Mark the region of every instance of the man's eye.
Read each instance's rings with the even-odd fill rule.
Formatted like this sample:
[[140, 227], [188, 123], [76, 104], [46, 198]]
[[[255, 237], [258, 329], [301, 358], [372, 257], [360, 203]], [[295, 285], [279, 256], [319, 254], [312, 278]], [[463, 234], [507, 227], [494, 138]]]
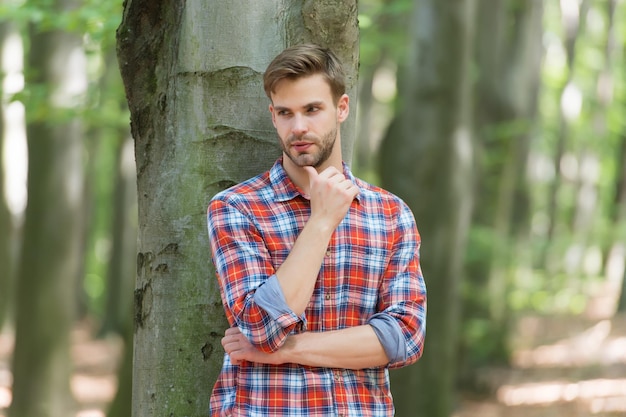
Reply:
[[284, 110], [280, 110], [279, 112], [278, 110], [278, 115], [281, 116], [286, 116], [290, 113], [289, 112]]
[[319, 111], [319, 107], [310, 107], [306, 110], [310, 113], [316, 112]]

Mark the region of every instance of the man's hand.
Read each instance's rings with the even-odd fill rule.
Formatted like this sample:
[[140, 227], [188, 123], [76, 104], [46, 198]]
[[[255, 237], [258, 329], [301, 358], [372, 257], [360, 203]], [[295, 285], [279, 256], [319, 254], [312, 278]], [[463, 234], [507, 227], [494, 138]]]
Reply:
[[271, 354], [265, 353], [255, 348], [241, 332], [238, 327], [233, 327], [226, 330], [225, 335], [222, 339], [221, 342], [227, 354], [229, 354], [231, 361], [234, 365], [239, 365], [242, 361], [246, 361], [277, 365], [284, 363], [281, 359], [278, 352]]
[[341, 172], [336, 168], [331, 166], [327, 168], [319, 174], [316, 169], [310, 166], [303, 166], [309, 176], [309, 196], [311, 203], [311, 217], [315, 218], [319, 221], [326, 221], [333, 231], [336, 228], [345, 216], [353, 200], [359, 192], [359, 188], [355, 185]]

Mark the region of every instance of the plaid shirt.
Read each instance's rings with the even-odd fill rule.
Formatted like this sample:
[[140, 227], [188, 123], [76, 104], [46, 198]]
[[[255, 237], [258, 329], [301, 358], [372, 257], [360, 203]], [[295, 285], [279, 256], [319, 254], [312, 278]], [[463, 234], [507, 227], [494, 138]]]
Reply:
[[[298, 316], [287, 308], [276, 282], [275, 271], [286, 258], [310, 214], [310, 205], [288, 177], [279, 159], [269, 171], [220, 193], [213, 198], [208, 208], [208, 228], [213, 256], [227, 318], [231, 326], [237, 326], [256, 347], [268, 353], [279, 349], [288, 335], [305, 331], [322, 332], [371, 323], [389, 356], [388, 346], [396, 346], [400, 352], [388, 367], [355, 370], [312, 367], [295, 364], [273, 365], [244, 362], [236, 367], [227, 354], [211, 397], [210, 406], [212, 416], [325, 416], [391, 416], [394, 412], [387, 368], [404, 366], [413, 363], [421, 356], [425, 334], [426, 292], [418, 257], [420, 239], [411, 210], [398, 197], [354, 177], [344, 164], [345, 174], [360, 188], [360, 192], [331, 238], [310, 302], [303, 315]], [[275, 292], [268, 297], [278, 302], [273, 308], [264, 308], [256, 295], [264, 291]]]

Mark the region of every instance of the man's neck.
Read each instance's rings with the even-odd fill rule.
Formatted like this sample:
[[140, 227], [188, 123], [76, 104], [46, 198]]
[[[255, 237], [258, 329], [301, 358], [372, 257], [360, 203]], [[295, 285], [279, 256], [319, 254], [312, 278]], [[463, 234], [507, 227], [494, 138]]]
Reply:
[[[309, 174], [301, 167], [295, 164], [285, 155], [283, 155], [283, 166], [288, 176], [298, 189], [300, 189], [303, 194], [308, 195], [309, 193]], [[343, 163], [340, 154], [338, 158], [331, 158], [315, 169], [320, 173], [332, 165], [341, 172], [343, 172]]]

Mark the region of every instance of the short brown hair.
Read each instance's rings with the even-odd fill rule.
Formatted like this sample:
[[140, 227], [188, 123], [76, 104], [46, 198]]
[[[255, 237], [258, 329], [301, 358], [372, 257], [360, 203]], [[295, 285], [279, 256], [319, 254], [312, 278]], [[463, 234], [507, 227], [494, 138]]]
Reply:
[[271, 100], [271, 93], [275, 92], [276, 85], [284, 79], [289, 79], [293, 80], [302, 77], [318, 74], [322, 74], [330, 86], [333, 98], [336, 103], [345, 92], [346, 88], [345, 83], [345, 75], [341, 62], [331, 50], [314, 44], [302, 44], [287, 48], [273, 59], [265, 71], [263, 79], [265, 93]]

